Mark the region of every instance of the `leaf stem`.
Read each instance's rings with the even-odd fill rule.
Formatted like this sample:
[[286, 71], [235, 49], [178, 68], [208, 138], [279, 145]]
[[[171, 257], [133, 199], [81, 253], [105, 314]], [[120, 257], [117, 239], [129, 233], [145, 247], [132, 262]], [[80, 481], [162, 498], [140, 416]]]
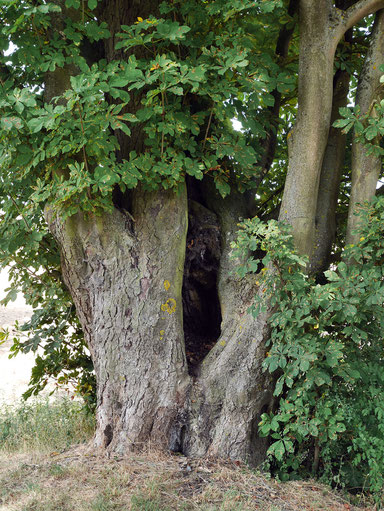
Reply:
[[206, 143], [206, 142], [208, 135], [212, 120], [213, 112], [213, 107], [214, 109], [213, 105], [210, 112], [210, 114], [206, 130], [204, 138], [203, 147], [203, 151], [204, 151]]

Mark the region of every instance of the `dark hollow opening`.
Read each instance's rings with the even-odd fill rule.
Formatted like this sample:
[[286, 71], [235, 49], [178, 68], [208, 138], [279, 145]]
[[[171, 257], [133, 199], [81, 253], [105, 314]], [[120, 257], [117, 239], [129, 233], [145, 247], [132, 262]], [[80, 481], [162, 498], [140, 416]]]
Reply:
[[211, 349], [220, 335], [221, 319], [221, 312], [217, 289], [217, 277], [220, 259], [220, 232], [217, 216], [197, 201], [189, 200], [189, 224], [187, 236], [186, 256], [182, 294], [183, 298], [183, 314], [185, 343], [187, 360], [190, 374], [196, 375], [199, 364]]
[[104, 446], [106, 447], [112, 442], [113, 436], [113, 430], [110, 424], [107, 424], [107, 425], [104, 430]]

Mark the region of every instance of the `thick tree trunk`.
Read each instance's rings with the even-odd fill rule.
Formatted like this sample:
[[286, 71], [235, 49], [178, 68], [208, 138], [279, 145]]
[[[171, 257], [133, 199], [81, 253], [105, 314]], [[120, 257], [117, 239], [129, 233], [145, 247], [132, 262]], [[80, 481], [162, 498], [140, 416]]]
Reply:
[[[262, 371], [270, 310], [255, 318], [247, 311], [258, 291], [255, 278], [239, 279], [233, 271], [235, 263], [231, 258], [231, 246], [241, 217], [246, 216], [238, 196], [233, 194], [225, 200], [219, 199], [211, 190], [192, 211], [193, 200], [189, 202], [194, 220], [199, 224], [206, 208], [208, 222], [193, 227], [202, 234], [212, 233], [212, 246], [200, 239], [201, 250], [195, 251], [197, 240], [190, 235], [187, 244], [188, 204], [186, 187], [177, 191], [146, 192], [138, 188], [133, 191], [129, 212], [115, 208], [112, 212], [88, 217], [78, 214], [65, 220], [47, 208], [47, 221], [60, 246], [64, 279], [71, 292], [94, 361], [97, 383], [97, 416], [96, 445], [120, 454], [148, 443], [195, 456], [210, 454], [246, 460], [254, 465], [263, 459], [267, 443], [256, 436], [260, 414], [267, 409], [271, 401], [271, 378]], [[312, 0], [301, 0], [302, 42], [300, 68], [299, 117], [292, 142], [290, 168], [285, 191], [282, 217], [291, 221], [299, 249], [308, 254], [312, 245], [317, 190], [323, 154], [327, 139], [332, 101], [333, 56], [336, 43], [328, 31], [332, 10], [328, 1], [322, 0], [314, 6]], [[106, 17], [110, 27], [121, 22], [120, 9], [125, 9], [124, 21], [131, 24], [141, 12], [141, 4], [135, 0], [131, 11], [119, 0], [107, 4]], [[123, 157], [132, 144], [140, 143], [141, 132], [120, 143]], [[198, 287], [208, 290], [219, 306], [206, 306]], [[212, 310], [213, 328], [209, 327], [205, 344], [200, 324], [208, 324]], [[208, 252], [218, 260], [218, 268], [211, 270], [207, 262]], [[116, 57], [111, 46], [106, 48], [107, 59]], [[221, 240], [215, 248], [214, 233], [218, 228]], [[192, 251], [196, 258], [197, 270], [188, 259]], [[145, 12], [151, 12], [152, 2], [145, 1]], [[188, 274], [189, 281], [183, 284], [183, 275]], [[204, 344], [214, 345], [208, 353]], [[199, 335], [193, 336], [194, 323]], [[196, 351], [191, 356], [188, 352], [192, 347]]]
[[[230, 243], [235, 237], [243, 211], [239, 212], [240, 198], [216, 199], [214, 206], [188, 200], [185, 186], [178, 191], [146, 192], [137, 187], [128, 200], [118, 192], [115, 197], [116, 208], [111, 212], [89, 217], [79, 214], [65, 220], [47, 207], [46, 214], [47, 222], [61, 249], [63, 278], [72, 295], [94, 363], [97, 384], [96, 445], [109, 451], [121, 453], [149, 444], [194, 455], [212, 454], [246, 460], [254, 464], [263, 460], [267, 441], [257, 439], [257, 426], [261, 413], [267, 408], [271, 398], [270, 379], [262, 370], [267, 332], [267, 313], [255, 319], [247, 311], [257, 291], [255, 279], [241, 281], [232, 272], [236, 263], [230, 257]], [[152, 13], [158, 3], [134, 1], [128, 10], [120, 0], [106, 3], [103, 16], [112, 32], [118, 32], [121, 23], [129, 24]], [[71, 70], [66, 69], [62, 76], [56, 71], [48, 76], [47, 101], [66, 90]], [[143, 135], [138, 128], [129, 138], [117, 133], [122, 158], [142, 145]], [[112, 39], [105, 49], [107, 60], [117, 58]], [[191, 226], [187, 239], [189, 207]], [[134, 111], [134, 103], [128, 106]]]
[[218, 278], [218, 291], [222, 315], [221, 332], [218, 341], [202, 363], [199, 376], [193, 383], [190, 405], [191, 414], [190, 427], [190, 434], [186, 443], [186, 452], [193, 455], [202, 455], [208, 453], [220, 456], [246, 460], [255, 466], [262, 461], [265, 455], [267, 444], [266, 440], [259, 437], [257, 431], [261, 413], [267, 410], [271, 402], [272, 394], [270, 376], [262, 371], [262, 363], [265, 357], [265, 342], [269, 337], [268, 324], [269, 310], [255, 318], [247, 311], [254, 301], [258, 287], [255, 276], [250, 276], [246, 279], [240, 279], [235, 272], [235, 263], [232, 257], [231, 242], [235, 239], [240, 218], [245, 214], [242, 198], [235, 194], [222, 200], [215, 195], [214, 190], [209, 190], [205, 198], [219, 218], [221, 237], [221, 257]]
[[[358, 205], [363, 204], [374, 197], [378, 180], [382, 167], [381, 157], [370, 154], [365, 146], [354, 140], [352, 147], [352, 181], [351, 194], [349, 206], [346, 244], [356, 243], [359, 239], [359, 235], [357, 231], [359, 224], [359, 217], [355, 215], [358, 211]], [[376, 16], [375, 24], [371, 38], [371, 44], [366, 57], [359, 81], [356, 102], [360, 107], [361, 114], [367, 114], [371, 109], [374, 114], [373, 106], [375, 101], [380, 101], [382, 98], [382, 93], [380, 79], [383, 73], [381, 68], [384, 64], [384, 10], [381, 10]]]
[[[184, 188], [180, 193], [162, 191], [150, 193], [135, 191], [131, 215], [116, 209], [113, 213], [87, 218], [81, 215], [62, 221], [49, 210], [46, 215], [51, 229], [61, 246], [63, 276], [74, 300], [94, 362], [97, 381], [97, 419], [96, 444], [111, 451], [120, 453], [150, 443], [160, 447], [195, 455], [212, 454], [257, 462], [261, 461], [265, 453], [265, 441], [257, 440], [257, 425], [260, 415], [268, 406], [271, 396], [268, 377], [261, 370], [267, 333], [267, 314], [255, 319], [246, 311], [253, 301], [256, 290], [255, 279], [241, 280], [233, 274], [230, 243], [234, 238], [240, 216], [227, 209], [228, 201], [218, 213], [221, 233], [221, 257], [218, 278], [218, 295], [222, 317], [220, 334], [214, 347], [198, 366], [188, 368], [184, 339], [182, 292], [187, 226], [187, 196]], [[202, 262], [207, 255], [201, 251]]]
[[184, 404], [189, 381], [183, 338], [182, 300], [181, 295], [187, 226], [187, 199], [185, 189], [179, 192], [136, 193], [133, 205], [134, 222], [130, 216], [119, 211], [87, 219], [79, 214], [63, 222], [48, 213], [50, 226], [61, 247], [63, 276], [74, 300], [93, 359], [97, 381], [97, 423], [96, 444], [119, 452], [149, 441], [161, 446], [168, 446], [172, 428], [180, 407]]

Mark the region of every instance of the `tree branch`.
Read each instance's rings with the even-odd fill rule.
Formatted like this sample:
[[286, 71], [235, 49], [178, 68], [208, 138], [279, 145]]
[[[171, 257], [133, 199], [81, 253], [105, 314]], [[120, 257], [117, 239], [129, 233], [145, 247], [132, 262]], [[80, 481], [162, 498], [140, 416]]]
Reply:
[[347, 30], [351, 28], [363, 18], [368, 15], [372, 14], [379, 10], [384, 8], [384, 0], [360, 0], [346, 10], [341, 12], [339, 15], [339, 23], [336, 28], [336, 32], [339, 40]]

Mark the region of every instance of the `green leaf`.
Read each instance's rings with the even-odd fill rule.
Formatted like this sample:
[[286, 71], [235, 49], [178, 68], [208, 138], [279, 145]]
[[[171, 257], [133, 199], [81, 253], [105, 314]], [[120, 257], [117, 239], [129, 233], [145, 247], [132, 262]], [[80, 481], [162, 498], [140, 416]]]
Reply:
[[123, 87], [127, 86], [130, 81], [128, 78], [121, 76], [115, 76], [117, 77], [112, 77], [109, 82], [109, 85], [112, 87]]
[[43, 126], [44, 128], [45, 119], [40, 117], [36, 117], [38, 118], [32, 118], [27, 124], [32, 133], [36, 133], [42, 130]]
[[0, 120], [0, 128], [6, 131], [9, 131], [15, 128], [18, 130], [22, 128], [23, 124], [21, 119], [19, 117], [13, 116], [9, 116], [11, 117], [2, 117]]
[[157, 29], [158, 34], [163, 38], [168, 39], [172, 41], [184, 39], [185, 34], [190, 31], [190, 27], [186, 26], [180, 26], [179, 22], [173, 21], [168, 20], [158, 24]]
[[267, 452], [274, 455], [278, 461], [282, 460], [286, 450], [285, 447], [284, 443], [282, 440], [278, 440], [278, 441], [273, 443], [269, 448]]
[[104, 168], [100, 166], [99, 166], [95, 169], [94, 176], [95, 180], [99, 182], [100, 183], [105, 184], [109, 186], [112, 186], [120, 181], [120, 176], [108, 168]]
[[328, 270], [324, 272], [324, 275], [327, 277], [328, 281], [333, 282], [339, 281], [340, 279], [339, 275], [334, 271], [330, 270]]
[[169, 88], [168, 87], [168, 91], [173, 93], [177, 95], [183, 95], [184, 92], [182, 87], [178, 87], [174, 86]]
[[65, 5], [67, 8], [71, 8], [72, 7], [76, 9], [78, 9], [80, 6], [80, 0], [65, 0]]
[[86, 34], [88, 38], [89, 38], [91, 42], [100, 40], [101, 39], [105, 39], [111, 37], [111, 34], [105, 22], [103, 22], [99, 24], [95, 21], [93, 21], [86, 24], [85, 28]]
[[379, 132], [377, 126], [369, 126], [365, 131], [365, 138], [370, 141], [371, 140], [378, 136]]

